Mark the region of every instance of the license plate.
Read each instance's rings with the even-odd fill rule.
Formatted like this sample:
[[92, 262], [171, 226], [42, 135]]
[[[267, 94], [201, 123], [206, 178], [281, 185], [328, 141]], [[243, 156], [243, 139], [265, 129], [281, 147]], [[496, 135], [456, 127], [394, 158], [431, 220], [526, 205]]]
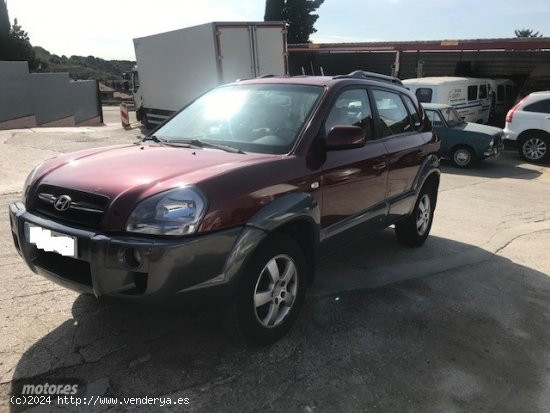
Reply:
[[25, 234], [28, 242], [35, 245], [39, 249], [50, 252], [54, 252], [64, 256], [77, 257], [77, 238], [75, 237], [49, 230], [29, 223], [25, 223]]

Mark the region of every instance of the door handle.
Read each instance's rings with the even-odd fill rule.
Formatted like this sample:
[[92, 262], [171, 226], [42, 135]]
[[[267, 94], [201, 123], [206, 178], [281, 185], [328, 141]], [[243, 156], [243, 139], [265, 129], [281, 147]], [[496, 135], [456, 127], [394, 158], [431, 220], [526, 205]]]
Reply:
[[373, 165], [373, 169], [377, 170], [381, 170], [385, 168], [386, 168], [387, 164], [386, 162], [379, 162], [381, 163], [376, 163], [378, 164]]

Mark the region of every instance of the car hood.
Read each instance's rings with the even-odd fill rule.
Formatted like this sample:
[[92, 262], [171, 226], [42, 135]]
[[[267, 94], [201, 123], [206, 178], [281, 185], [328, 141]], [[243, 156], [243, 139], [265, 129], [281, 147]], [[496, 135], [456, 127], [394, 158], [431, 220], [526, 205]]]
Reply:
[[215, 149], [187, 148], [178, 148], [146, 143], [114, 146], [76, 152], [60, 156], [45, 162], [37, 171], [29, 196], [31, 200], [36, 198], [39, 186], [43, 184], [103, 195], [110, 198], [110, 209], [115, 209], [118, 215], [127, 214], [139, 201], [160, 192], [181, 186], [196, 185], [200, 187], [200, 183], [231, 171], [254, 164], [280, 159], [281, 155], [248, 154], [230, 153]]
[[486, 125], [468, 122], [465, 122], [461, 124], [451, 128], [454, 130], [467, 132], [480, 133], [488, 135], [493, 136], [503, 133], [502, 129]]

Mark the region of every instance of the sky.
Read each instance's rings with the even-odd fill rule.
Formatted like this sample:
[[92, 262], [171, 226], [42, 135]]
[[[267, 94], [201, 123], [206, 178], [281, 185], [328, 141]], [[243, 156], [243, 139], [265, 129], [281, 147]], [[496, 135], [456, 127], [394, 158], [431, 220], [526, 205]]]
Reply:
[[[120, 59], [135, 60], [132, 38], [178, 29], [212, 21], [262, 21], [265, 4], [265, 0], [231, 0], [225, 1], [203, 0], [94, 0], [90, 1], [74, 0], [8, 0], [8, 10], [11, 21], [16, 17], [19, 23], [29, 34], [33, 46], [41, 46], [57, 55], [92, 55], [106, 59]], [[315, 26], [318, 31], [311, 37], [314, 42], [405, 41], [424, 40], [496, 38], [514, 38], [514, 29], [529, 28], [550, 37], [550, 2], [546, 0], [438, 0], [326, 0], [317, 12], [320, 16]]]

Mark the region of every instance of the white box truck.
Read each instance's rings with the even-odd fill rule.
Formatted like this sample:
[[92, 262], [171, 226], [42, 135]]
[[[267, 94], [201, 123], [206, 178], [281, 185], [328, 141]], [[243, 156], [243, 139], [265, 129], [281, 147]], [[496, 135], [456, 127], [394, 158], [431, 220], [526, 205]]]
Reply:
[[282, 22], [213, 22], [206, 24], [134, 39], [134, 44], [137, 66], [130, 74], [126, 74], [127, 85], [133, 92], [137, 118], [147, 127], [154, 127], [162, 123], [174, 113], [184, 107], [206, 91], [221, 84], [233, 82], [238, 79], [243, 79], [269, 75], [288, 75], [286, 25]]

